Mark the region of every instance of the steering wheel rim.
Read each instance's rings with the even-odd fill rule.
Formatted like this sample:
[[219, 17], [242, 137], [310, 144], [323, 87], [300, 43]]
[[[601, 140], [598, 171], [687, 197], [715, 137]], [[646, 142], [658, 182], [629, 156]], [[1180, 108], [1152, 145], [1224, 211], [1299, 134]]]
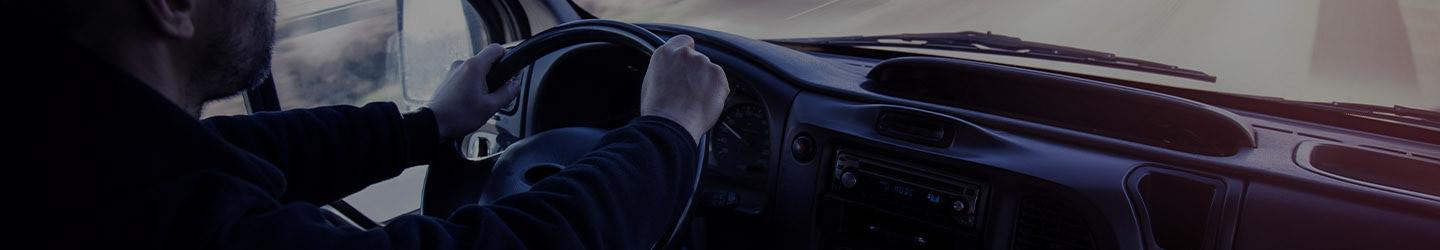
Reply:
[[659, 46], [663, 45], [665, 41], [653, 33], [638, 26], [624, 22], [602, 19], [588, 19], [565, 23], [546, 30], [522, 42], [511, 49], [493, 65], [486, 79], [490, 91], [496, 90], [522, 69], [540, 58], [557, 50], [579, 44], [595, 42], [602, 42], [614, 44], [638, 50], [648, 55], [652, 55]]
[[[561, 49], [580, 44], [598, 42], [609, 43], [633, 49], [651, 56], [665, 41], [655, 34], [636, 25], [618, 21], [601, 19], [589, 19], [570, 22], [553, 27], [522, 42], [512, 48], [493, 65], [487, 76], [488, 89], [494, 91], [500, 87], [521, 70], [542, 57]], [[697, 150], [694, 176], [691, 189], [680, 212], [669, 233], [661, 236], [660, 240], [653, 245], [651, 249], [660, 249], [672, 243], [690, 216], [695, 198], [701, 188], [700, 181], [703, 173], [706, 150]], [[699, 145], [705, 145], [708, 136], [702, 135], [698, 141]], [[492, 180], [500, 175], [490, 175]], [[494, 169], [504, 167], [496, 165]], [[510, 153], [508, 149], [502, 154]], [[488, 187], [484, 192], [490, 192]]]

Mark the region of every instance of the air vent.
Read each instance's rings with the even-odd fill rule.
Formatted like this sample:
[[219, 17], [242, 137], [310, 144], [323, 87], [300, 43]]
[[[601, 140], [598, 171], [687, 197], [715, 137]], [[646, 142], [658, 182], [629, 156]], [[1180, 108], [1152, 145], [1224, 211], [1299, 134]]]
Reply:
[[1079, 210], [1062, 198], [1051, 196], [1029, 196], [1020, 201], [1013, 245], [1012, 249], [1097, 249], [1091, 228]]
[[1225, 196], [1228, 190], [1224, 182], [1218, 179], [1182, 171], [1153, 167], [1143, 167], [1136, 170], [1127, 181], [1127, 188], [1132, 194], [1137, 211], [1147, 235], [1147, 241], [1151, 248], [1173, 250], [1196, 249], [1216, 249], [1216, 240], [1220, 235], [1220, 222], [1225, 203]]
[[892, 111], [881, 112], [876, 124], [876, 130], [887, 136], [913, 142], [936, 147], [944, 147], [949, 146], [955, 134], [953, 126], [942, 120], [911, 113]]
[[1321, 142], [1310, 141], [1301, 144], [1297, 150], [1296, 162], [1310, 170], [1337, 179], [1399, 193], [1440, 201], [1440, 181], [1436, 181], [1440, 176], [1440, 162], [1414, 157], [1400, 153]]

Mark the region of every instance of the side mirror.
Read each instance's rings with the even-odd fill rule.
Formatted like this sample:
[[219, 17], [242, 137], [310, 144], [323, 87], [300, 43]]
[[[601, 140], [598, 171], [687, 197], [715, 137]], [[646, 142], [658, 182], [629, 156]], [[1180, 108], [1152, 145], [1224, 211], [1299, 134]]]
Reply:
[[466, 59], [474, 55], [478, 48], [476, 44], [484, 45], [488, 41], [476, 41], [472, 39], [485, 39], [472, 36], [471, 28], [479, 26], [472, 25], [470, 16], [474, 15], [473, 10], [462, 0], [442, 0], [410, 1], [396, 0], [399, 5], [398, 40], [395, 48], [399, 53], [399, 80], [403, 87], [403, 97], [407, 105], [424, 105], [449, 74], [452, 62]]

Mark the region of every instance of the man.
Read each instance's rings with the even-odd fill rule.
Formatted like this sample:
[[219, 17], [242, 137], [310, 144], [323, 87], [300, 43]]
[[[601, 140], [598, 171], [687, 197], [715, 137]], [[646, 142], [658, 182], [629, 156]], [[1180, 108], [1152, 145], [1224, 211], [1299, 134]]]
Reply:
[[268, 70], [274, 13], [274, 0], [146, 0], [112, 1], [49, 0], [4, 2], [5, 16], [23, 28], [12, 31], [20, 65], [12, 70], [34, 79], [23, 82], [37, 88], [18, 92], [52, 99], [20, 99], [27, 107], [19, 116], [41, 121], [23, 124], [20, 144], [25, 146], [22, 159], [41, 171], [40, 183], [23, 192], [41, 196], [36, 200], [13, 198], [38, 205], [40, 211], [21, 213], [39, 235], [37, 249], [98, 247], [128, 249], [501, 249], [648, 248], [669, 228], [690, 187], [697, 138], [714, 123], [728, 90], [722, 70], [693, 49], [694, 41], [687, 36], [676, 36], [654, 54], [642, 87], [641, 117], [607, 134], [599, 147], [562, 172], [536, 185], [533, 191], [514, 195], [489, 205], [465, 207], [446, 217], [403, 216], [378, 229], [365, 231], [329, 224], [319, 207], [434, 158], [439, 144], [480, 128], [490, 116], [519, 92], [514, 83], [488, 94], [483, 80], [491, 64], [505, 52], [493, 44], [455, 70], [427, 107], [407, 114], [388, 103], [374, 103], [359, 107], [339, 106], [197, 120], [204, 102], [232, 96], [261, 82]]

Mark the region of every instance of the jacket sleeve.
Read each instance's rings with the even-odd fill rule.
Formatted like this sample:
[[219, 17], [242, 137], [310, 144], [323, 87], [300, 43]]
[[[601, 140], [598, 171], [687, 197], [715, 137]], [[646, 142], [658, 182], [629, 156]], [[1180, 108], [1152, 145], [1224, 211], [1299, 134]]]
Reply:
[[693, 184], [697, 145], [679, 125], [662, 118], [641, 116], [626, 126], [607, 133], [598, 147], [565, 170], [536, 184], [532, 190], [503, 198], [490, 205], [462, 207], [447, 219], [413, 215], [399, 217], [382, 228], [366, 231], [329, 226], [313, 205], [302, 203], [281, 206], [270, 212], [251, 213], [231, 224], [218, 243], [226, 248], [243, 249], [618, 249], [642, 249], [651, 247], [676, 219]]
[[427, 109], [402, 115], [393, 103], [370, 103], [362, 107], [336, 106], [209, 118], [203, 121], [204, 125], [221, 136], [226, 141], [271, 163], [285, 174], [286, 190], [280, 201], [297, 201], [324, 204], [335, 201], [377, 182], [397, 176], [407, 167], [428, 163], [439, 143], [437, 127], [432, 113]]

